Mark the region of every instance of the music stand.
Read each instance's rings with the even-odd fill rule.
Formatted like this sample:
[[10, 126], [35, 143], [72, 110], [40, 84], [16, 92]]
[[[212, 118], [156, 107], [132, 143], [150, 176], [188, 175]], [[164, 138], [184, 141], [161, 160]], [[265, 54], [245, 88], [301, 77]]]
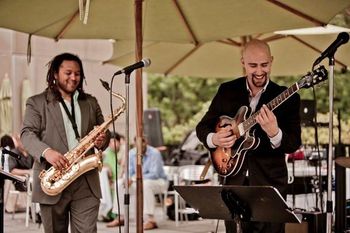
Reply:
[[240, 226], [240, 221], [274, 222], [287, 223], [285, 222], [296, 223], [301, 223], [302, 215], [294, 213], [288, 206], [276, 188], [269, 186], [236, 186], [232, 185], [216, 186], [197, 186], [194, 185], [190, 186], [174, 186], [174, 188], [191, 207], [199, 211], [199, 215], [204, 218], [213, 219], [234, 220], [239, 228]]
[[5, 179], [12, 180], [10, 181], [15, 181], [24, 183], [25, 182], [25, 178], [20, 177], [12, 175], [11, 173], [6, 172], [2, 170], [0, 170], [0, 209], [0, 229], [1, 233], [5, 232], [4, 231], [4, 185]]

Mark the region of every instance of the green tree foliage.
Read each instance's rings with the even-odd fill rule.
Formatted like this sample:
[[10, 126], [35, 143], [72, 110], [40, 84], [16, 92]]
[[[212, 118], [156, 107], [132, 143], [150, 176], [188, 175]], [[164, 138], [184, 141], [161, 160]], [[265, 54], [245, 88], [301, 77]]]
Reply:
[[[334, 143], [339, 143], [338, 122], [338, 114], [340, 114], [341, 122], [340, 120], [341, 128], [341, 142], [343, 143], [350, 144], [350, 80], [350, 73], [341, 73], [335, 72], [334, 77], [334, 108], [333, 123], [335, 128], [333, 133]], [[322, 123], [329, 123], [329, 85], [328, 79], [314, 87], [317, 111], [317, 122]], [[315, 130], [311, 127], [302, 127], [302, 138], [304, 144], [315, 144]], [[298, 81], [302, 77], [275, 77], [274, 80], [281, 85], [289, 86]], [[329, 140], [328, 127], [319, 127], [318, 130], [319, 143], [323, 144], [327, 144]], [[308, 89], [303, 89], [299, 91], [301, 99], [305, 99], [314, 100], [313, 88]]]
[[350, 8], [347, 8], [342, 12], [336, 15], [330, 22], [330, 24], [339, 26], [343, 27], [347, 27], [350, 28]]
[[[334, 110], [336, 113], [339, 109], [341, 112], [341, 117], [347, 120], [350, 116], [350, 72], [345, 73], [341, 73], [335, 72], [334, 77]], [[314, 87], [315, 91], [317, 110], [317, 112], [324, 113], [329, 113], [329, 92], [328, 79]], [[287, 77], [276, 77], [272, 79], [281, 85], [289, 86], [298, 81], [302, 77], [296, 77], [291, 76]], [[314, 99], [313, 91], [312, 87], [308, 89], [303, 89], [298, 92], [300, 95], [301, 99]]]
[[[196, 125], [207, 109], [211, 100], [214, 96], [220, 83], [227, 81], [226, 79], [182, 77], [177, 76], [167, 77], [156, 75], [149, 75], [148, 80], [148, 106], [152, 108], [157, 108], [161, 110], [163, 136], [166, 144], [179, 144], [190, 130], [194, 129]], [[334, 88], [334, 93], [335, 97], [334, 108], [335, 113], [341, 112], [342, 140], [343, 143], [350, 143], [350, 74], [335, 73]], [[328, 123], [329, 98], [328, 95], [328, 80], [317, 85], [315, 89], [318, 117], [318, 122]], [[288, 76], [286, 77], [272, 77], [272, 79], [280, 85], [289, 86], [298, 81], [301, 77]], [[303, 127], [303, 142], [307, 144], [314, 144], [314, 129]], [[311, 87], [310, 89], [303, 89], [298, 92], [302, 99], [313, 99], [313, 91]], [[320, 128], [319, 133], [320, 143], [328, 143], [328, 133], [327, 128]], [[334, 134], [335, 142], [337, 142], [338, 133], [335, 129]], [[337, 125], [337, 117], [335, 116], [334, 124]]]
[[161, 110], [162, 123], [162, 127], [164, 138], [166, 144], [177, 144], [181, 142], [184, 137], [190, 130], [194, 128], [196, 124], [202, 116], [203, 109], [208, 107], [206, 103], [207, 102], [212, 99], [220, 83], [224, 81], [223, 79], [216, 79], [212, 78], [208, 79], [201, 78], [181, 77], [177, 76], [167, 77], [155, 75], [149, 75], [148, 80], [148, 106], [152, 108], [157, 108]]

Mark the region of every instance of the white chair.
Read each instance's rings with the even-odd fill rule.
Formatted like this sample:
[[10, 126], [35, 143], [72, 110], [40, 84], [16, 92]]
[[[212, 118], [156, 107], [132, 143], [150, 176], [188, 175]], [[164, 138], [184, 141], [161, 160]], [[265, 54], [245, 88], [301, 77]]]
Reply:
[[[168, 187], [164, 192], [163, 194], [159, 194], [161, 203], [162, 201], [163, 214], [164, 220], [167, 213], [167, 207], [168, 207], [166, 203], [164, 202], [166, 202], [169, 195], [175, 195], [175, 191], [168, 191], [170, 183], [170, 182], [174, 182], [174, 176], [178, 176], [176, 175], [178, 171], [178, 166], [170, 166], [164, 165], [166, 166], [163, 166], [164, 171], [167, 176], [168, 180]], [[164, 199], [160, 198], [163, 196], [164, 196]]]
[[27, 176], [26, 180], [27, 184], [27, 194], [26, 211], [26, 215], [25, 226], [28, 227], [29, 225], [30, 212], [31, 210], [31, 214], [33, 223], [36, 223], [37, 221], [36, 216], [37, 218], [37, 213], [39, 213], [39, 204], [37, 203], [33, 203], [32, 200], [33, 181], [33, 180], [32, 176]]
[[[28, 175], [25, 180], [27, 189], [26, 194], [26, 200], [25, 213], [26, 211], [25, 226], [28, 227], [29, 225], [29, 221], [30, 215], [29, 211], [32, 210], [32, 217], [34, 224], [36, 220], [35, 218], [36, 214], [36, 209], [34, 203], [33, 204], [31, 200], [32, 194], [32, 177]], [[8, 181], [6, 189], [7, 191], [6, 199], [5, 203], [7, 203], [10, 197], [14, 198], [12, 209], [12, 219], [14, 219], [17, 205], [18, 205], [18, 201], [21, 194], [25, 192], [22, 192], [14, 189], [14, 187], [12, 183], [12, 181]]]
[[[205, 167], [205, 165], [186, 165], [184, 166], [180, 166], [178, 170], [178, 176], [174, 176], [174, 185], [200, 185], [204, 183], [207, 184], [213, 181], [213, 172], [212, 167], [210, 167], [207, 173], [204, 177], [201, 177], [203, 171]], [[178, 193], [176, 193], [175, 196], [175, 218], [176, 226], [180, 225], [179, 224], [179, 215], [181, 222], [184, 218], [184, 220], [188, 221], [187, 214], [196, 213], [196, 211], [192, 208], [190, 208], [186, 207], [186, 204], [184, 200], [180, 197]]]

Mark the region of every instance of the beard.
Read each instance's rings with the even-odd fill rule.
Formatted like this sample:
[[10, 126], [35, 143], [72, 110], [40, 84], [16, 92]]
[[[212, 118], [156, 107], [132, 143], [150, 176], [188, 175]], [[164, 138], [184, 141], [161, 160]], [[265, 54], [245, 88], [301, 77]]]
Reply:
[[65, 93], [66, 94], [73, 94], [77, 88], [79, 83], [78, 82], [70, 83], [68, 84], [67, 82], [63, 83], [59, 81], [58, 80], [57, 86], [60, 91]]
[[264, 87], [266, 85], [268, 77], [267, 79], [267, 73], [264, 73], [262, 78], [257, 78], [256, 75], [253, 75], [252, 78], [252, 82], [255, 87]]

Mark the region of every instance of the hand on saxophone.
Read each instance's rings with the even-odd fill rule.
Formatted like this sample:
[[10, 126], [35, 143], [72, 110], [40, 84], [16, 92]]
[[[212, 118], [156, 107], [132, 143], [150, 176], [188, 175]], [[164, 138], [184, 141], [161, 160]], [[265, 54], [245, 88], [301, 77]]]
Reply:
[[48, 149], [45, 153], [44, 158], [56, 169], [61, 170], [69, 165], [69, 162], [67, 158], [65, 157], [60, 153], [52, 149]]
[[106, 139], [106, 134], [105, 132], [101, 132], [97, 137], [94, 142], [95, 147], [99, 149], [101, 149], [105, 143]]

